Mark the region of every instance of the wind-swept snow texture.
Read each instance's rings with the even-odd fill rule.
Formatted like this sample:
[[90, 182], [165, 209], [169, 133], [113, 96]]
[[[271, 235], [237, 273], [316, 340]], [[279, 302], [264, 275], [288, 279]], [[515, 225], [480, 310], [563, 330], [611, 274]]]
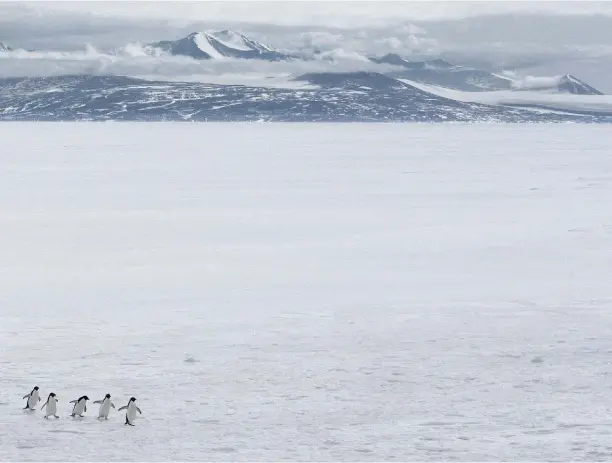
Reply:
[[[270, 461], [293, 460], [338, 461], [544, 461], [609, 460], [611, 456], [612, 346], [612, 162], [609, 127], [580, 125], [447, 125], [289, 124], [1, 123], [0, 183], [5, 194], [0, 195], [0, 459], [4, 461]], [[97, 406], [90, 405], [84, 419], [69, 419], [70, 401], [86, 394], [95, 401], [110, 392], [118, 410], [134, 395], [142, 412], [133, 427], [124, 426], [124, 415], [112, 409], [109, 421], [96, 422]], [[58, 395], [59, 420], [45, 421], [42, 412], [24, 413], [21, 397], [35, 386]]]

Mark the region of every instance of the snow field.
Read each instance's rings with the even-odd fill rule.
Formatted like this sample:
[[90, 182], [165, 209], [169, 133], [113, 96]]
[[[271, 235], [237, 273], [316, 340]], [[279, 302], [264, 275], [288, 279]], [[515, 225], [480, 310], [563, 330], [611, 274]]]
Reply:
[[[612, 239], [612, 162], [609, 130], [606, 126], [560, 125], [259, 124], [1, 123], [0, 185], [0, 388], [0, 459], [24, 461], [260, 461], [609, 460], [612, 329], [610, 274]], [[97, 422], [97, 406], [90, 405], [84, 419], [71, 420], [69, 401], [85, 394], [95, 401], [108, 392], [119, 409], [133, 394], [143, 412], [132, 427], [123, 426], [123, 414], [113, 410], [108, 421]], [[43, 412], [24, 413], [21, 397], [38, 384], [43, 402], [51, 390], [57, 394], [59, 420], [43, 420]]]

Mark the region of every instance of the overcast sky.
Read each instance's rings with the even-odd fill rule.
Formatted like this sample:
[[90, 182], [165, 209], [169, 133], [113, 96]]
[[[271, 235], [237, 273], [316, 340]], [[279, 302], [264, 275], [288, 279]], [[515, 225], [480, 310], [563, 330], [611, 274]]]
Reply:
[[523, 13], [537, 13], [581, 15], [603, 14], [612, 15], [612, 2], [564, 1], [394, 1], [321, 1], [317, 0], [303, 1], [282, 0], [273, 2], [252, 0], [238, 1], [204, 1], [184, 2], [173, 0], [164, 2], [100, 1], [86, 1], [6, 2], [7, 7], [17, 6], [45, 13], [86, 13], [109, 17], [120, 17], [134, 19], [162, 19], [210, 21], [241, 21], [290, 25], [367, 26], [382, 20], [414, 20], [453, 19], [490, 14]]
[[331, 50], [339, 56], [357, 53], [366, 55], [396, 52], [409, 58], [417, 56], [441, 56], [459, 63], [476, 65], [492, 69], [509, 68], [537, 74], [556, 73], [572, 73], [611, 93], [612, 87], [608, 77], [612, 71], [612, 2], [564, 1], [525, 1], [433, 2], [391, 1], [359, 2], [289, 1], [212, 1], [182, 2], [175, 0], [167, 2], [91, 1], [0, 2], [0, 41], [14, 47], [60, 50], [84, 50], [87, 43], [99, 49], [121, 47], [134, 42], [146, 43], [157, 40], [178, 38], [194, 31], [224, 28], [236, 29], [270, 45], [282, 49], [308, 46]]

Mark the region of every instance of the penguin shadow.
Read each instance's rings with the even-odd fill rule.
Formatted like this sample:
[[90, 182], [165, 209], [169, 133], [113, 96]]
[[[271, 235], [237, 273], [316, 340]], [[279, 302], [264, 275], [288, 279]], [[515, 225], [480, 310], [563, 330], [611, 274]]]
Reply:
[[58, 433], [71, 434], [82, 435], [86, 434], [85, 432], [81, 431], [72, 430], [60, 429], [51, 429], [47, 431], [50, 433]]
[[[104, 423], [111, 424], [117, 421], [112, 418], [108, 418], [98, 417], [98, 415], [77, 415], [73, 416], [70, 414], [64, 417], [60, 417], [59, 419], [64, 418], [64, 420], [68, 420], [68, 422], [81, 423], [84, 425], [90, 426], [103, 425]], [[57, 421], [51, 417], [50, 416], [49, 421]]]

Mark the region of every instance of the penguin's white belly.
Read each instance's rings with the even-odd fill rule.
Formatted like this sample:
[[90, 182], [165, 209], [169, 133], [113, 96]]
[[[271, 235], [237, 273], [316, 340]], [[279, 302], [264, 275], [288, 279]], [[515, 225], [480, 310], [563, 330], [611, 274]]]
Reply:
[[107, 418], [111, 407], [110, 402], [109, 400], [105, 400], [101, 405], [99, 410], [99, 414], [98, 417], [102, 417]]
[[130, 423], [133, 423], [137, 413], [137, 409], [136, 406], [129, 406], [126, 412], [127, 418]]
[[57, 413], [57, 403], [55, 400], [51, 400], [47, 403], [46, 408], [46, 412], [45, 416], [55, 416]]
[[74, 408], [73, 413], [75, 415], [80, 415], [84, 413], [85, 405], [85, 401], [81, 401], [76, 403]]
[[28, 399], [28, 407], [34, 409], [38, 403], [39, 401], [39, 397], [38, 393], [33, 393]]

